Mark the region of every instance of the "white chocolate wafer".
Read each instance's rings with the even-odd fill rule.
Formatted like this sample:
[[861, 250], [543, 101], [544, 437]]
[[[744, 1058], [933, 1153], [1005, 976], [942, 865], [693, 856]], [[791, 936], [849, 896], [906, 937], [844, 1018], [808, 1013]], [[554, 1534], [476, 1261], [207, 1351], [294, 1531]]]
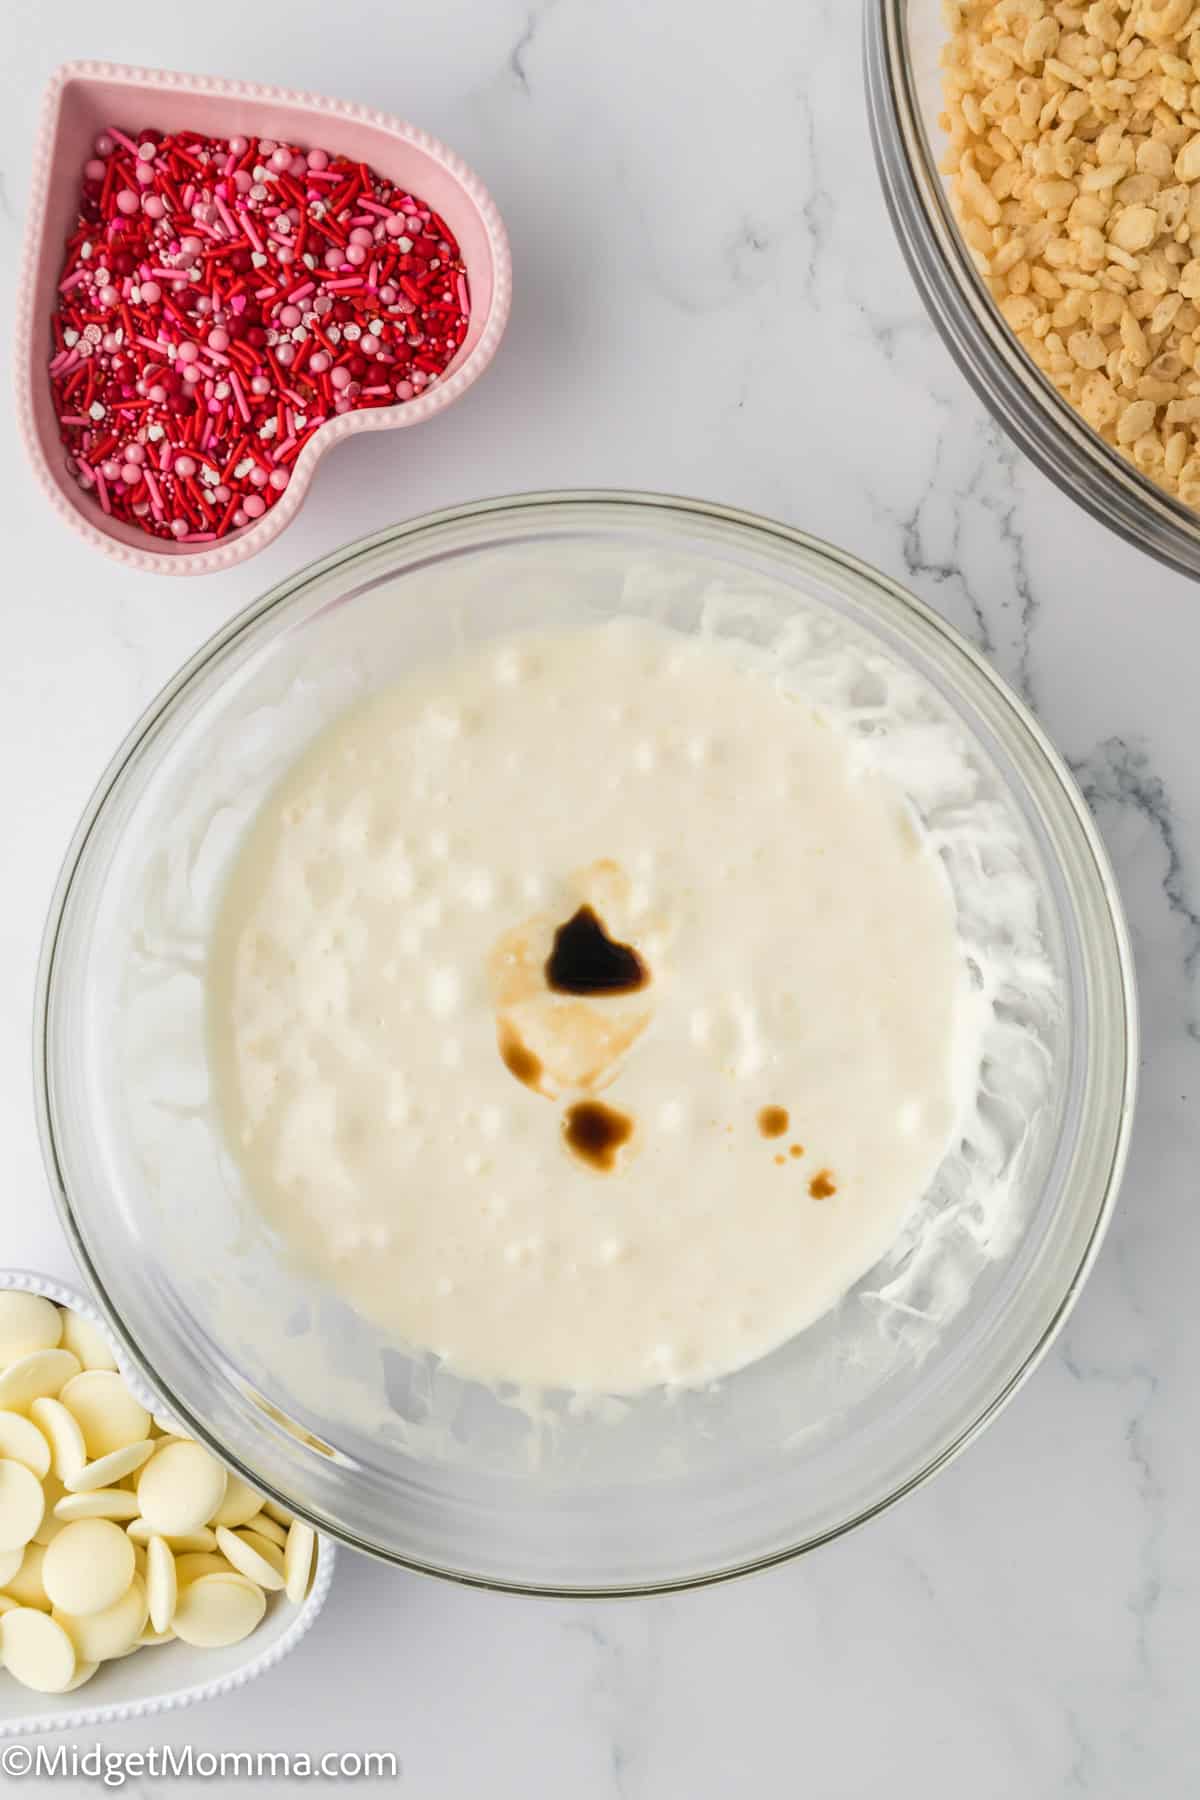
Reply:
[[135, 1544], [148, 1544], [150, 1536], [163, 1535], [174, 1555], [216, 1551], [216, 1533], [206, 1527], [187, 1533], [156, 1533], [146, 1519], [139, 1517], [128, 1526], [128, 1534]]
[[82, 1661], [77, 1658], [75, 1675], [63, 1692], [72, 1692], [83, 1685], [93, 1677], [99, 1667], [99, 1663]]
[[78, 1494], [113, 1485], [141, 1468], [155, 1452], [152, 1440], [144, 1439], [99, 1457], [86, 1465], [80, 1472], [66, 1480], [64, 1484], [69, 1492]]
[[44, 1612], [17, 1606], [6, 1612], [0, 1620], [0, 1654], [8, 1671], [25, 1686], [43, 1693], [57, 1694], [69, 1691], [77, 1669], [76, 1654], [70, 1638], [60, 1625]]
[[152, 1537], [147, 1547], [147, 1576], [146, 1583], [150, 1623], [155, 1633], [163, 1633], [171, 1627], [178, 1596], [178, 1583], [175, 1559], [163, 1537]]
[[234, 1529], [247, 1523], [262, 1509], [262, 1496], [235, 1475], [230, 1474], [227, 1479], [226, 1490], [221, 1503], [208, 1522], [214, 1528], [222, 1526]]
[[45, 1510], [41, 1524], [35, 1533], [32, 1542], [43, 1547], [47, 1546], [61, 1530], [66, 1522], [58, 1517], [54, 1509], [66, 1493], [65, 1486], [52, 1473], [42, 1482], [45, 1504]]
[[36, 1475], [24, 1464], [8, 1458], [0, 1458], [0, 1551], [21, 1548], [28, 1544], [41, 1524], [45, 1502], [41, 1483]]
[[283, 1556], [278, 1547], [259, 1537], [256, 1543], [252, 1541], [251, 1534], [235, 1532], [220, 1525], [216, 1530], [218, 1546], [234, 1569], [267, 1591], [278, 1591], [284, 1588]]
[[165, 1536], [197, 1530], [209, 1520], [221, 1504], [226, 1488], [226, 1471], [197, 1443], [180, 1440], [166, 1440], [145, 1466], [138, 1485], [138, 1494], [142, 1515], [157, 1533]]
[[302, 1521], [294, 1520], [288, 1533], [284, 1556], [285, 1585], [288, 1599], [294, 1604], [301, 1604], [307, 1593], [314, 1559], [316, 1536], [312, 1528]]
[[[42, 1572], [44, 1586], [54, 1608], [73, 1616], [84, 1616], [106, 1611], [125, 1595], [135, 1575], [134, 1546], [119, 1525], [109, 1520], [94, 1518], [68, 1523], [46, 1549]], [[86, 1660], [99, 1660], [89, 1655]]]
[[62, 1321], [55, 1306], [43, 1297], [18, 1291], [0, 1292], [0, 1367], [6, 1366], [34, 1352], [57, 1347], [62, 1337]]
[[87, 1518], [103, 1518], [115, 1521], [127, 1522], [138, 1516], [138, 1497], [128, 1490], [120, 1488], [100, 1487], [88, 1491], [66, 1493], [56, 1504], [54, 1510], [57, 1517], [65, 1523]]
[[42, 1576], [45, 1547], [31, 1542], [25, 1549], [19, 1570], [6, 1583], [5, 1592], [22, 1606], [49, 1611], [51, 1603], [45, 1591]]
[[277, 1545], [281, 1550], [285, 1547], [287, 1539], [287, 1530], [268, 1516], [261, 1510], [248, 1524], [248, 1528]]
[[34, 1400], [29, 1409], [31, 1418], [47, 1439], [51, 1452], [51, 1467], [55, 1476], [64, 1483], [82, 1470], [87, 1460], [87, 1450], [82, 1431], [76, 1418], [57, 1398], [42, 1397]]
[[40, 1481], [44, 1479], [50, 1469], [51, 1451], [47, 1438], [32, 1419], [12, 1411], [0, 1411], [0, 1456], [24, 1463]]
[[104, 1370], [84, 1370], [66, 1383], [61, 1391], [62, 1402], [79, 1422], [90, 1459], [99, 1458], [149, 1438], [152, 1417], [130, 1392], [119, 1374]]
[[177, 1581], [181, 1588], [204, 1575], [216, 1573], [230, 1574], [235, 1572], [232, 1565], [224, 1556], [214, 1552], [189, 1552], [176, 1556]]
[[77, 1356], [84, 1370], [98, 1370], [115, 1371], [118, 1365], [105, 1334], [87, 1318], [66, 1308], [59, 1308], [62, 1325], [61, 1345]]
[[69, 1635], [79, 1658], [96, 1662], [115, 1659], [124, 1655], [135, 1647], [147, 1621], [148, 1611], [145, 1587], [141, 1576], [135, 1574], [125, 1593], [113, 1604], [102, 1611], [86, 1615], [73, 1615], [57, 1607], [53, 1615]]
[[173, 1621], [175, 1632], [181, 1640], [198, 1647], [223, 1647], [239, 1642], [251, 1633], [261, 1621], [266, 1608], [266, 1597], [261, 1588], [237, 1573], [206, 1575], [190, 1583], [180, 1595]]
[[80, 1363], [71, 1352], [57, 1348], [49, 1348], [35, 1351], [11, 1363], [0, 1376], [0, 1409], [28, 1412], [37, 1398], [57, 1396], [65, 1384], [80, 1373]]

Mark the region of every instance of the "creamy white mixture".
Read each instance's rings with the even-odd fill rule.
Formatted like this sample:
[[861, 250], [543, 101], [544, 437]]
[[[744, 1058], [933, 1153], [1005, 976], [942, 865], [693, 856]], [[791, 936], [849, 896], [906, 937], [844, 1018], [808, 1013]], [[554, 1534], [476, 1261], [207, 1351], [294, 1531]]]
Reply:
[[[497, 644], [422, 672], [353, 709], [313, 744], [267, 801], [241, 846], [214, 937], [209, 993], [212, 1066], [228, 1135], [254, 1198], [288, 1241], [356, 1307], [404, 1340], [483, 1380], [616, 1392], [717, 1377], [763, 1355], [822, 1314], [889, 1248], [938, 1168], [976, 1081], [974, 1017], [949, 884], [901, 794], [838, 728], [727, 647], [630, 620]], [[545, 978], [557, 931], [584, 907], [645, 970], [642, 986], [598, 995], [555, 992]]]

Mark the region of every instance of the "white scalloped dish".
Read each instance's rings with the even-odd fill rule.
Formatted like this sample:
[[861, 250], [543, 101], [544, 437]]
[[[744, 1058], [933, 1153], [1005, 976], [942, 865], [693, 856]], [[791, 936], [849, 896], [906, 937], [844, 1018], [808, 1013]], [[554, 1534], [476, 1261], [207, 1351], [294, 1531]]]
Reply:
[[[299, 1607], [290, 1605], [282, 1594], [271, 1594], [262, 1624], [238, 1645], [218, 1650], [195, 1649], [179, 1641], [143, 1650], [103, 1666], [79, 1696], [41, 1695], [23, 1687], [0, 1671], [0, 1737], [118, 1722], [175, 1709], [227, 1693], [271, 1669], [305, 1637], [323, 1607], [332, 1580], [335, 1557], [333, 1544], [319, 1537], [315, 1571], [308, 1596]], [[0, 1289], [34, 1292], [79, 1313], [109, 1335], [100, 1315], [83, 1296], [62, 1284], [27, 1271], [0, 1271]], [[145, 1405], [162, 1413], [163, 1404], [112, 1346], [124, 1379]]]
[[[506, 232], [495, 206], [476, 174], [439, 140], [399, 119], [344, 101], [211, 77], [84, 62], [65, 65], [56, 72], [47, 91], [34, 158], [34, 172], [17, 300], [15, 359], [19, 424], [35, 473], [60, 517], [94, 546], [132, 568], [163, 574], [205, 573], [230, 567], [265, 547], [296, 517], [322, 454], [353, 433], [418, 425], [455, 401], [477, 380], [493, 357], [507, 322], [511, 295], [511, 266]], [[216, 542], [193, 546], [150, 539], [136, 527], [105, 515], [68, 470], [49, 380], [50, 327], [66, 236], [75, 216], [81, 170], [98, 133], [111, 125], [125, 131], [194, 129], [205, 136], [268, 135], [362, 160], [422, 198], [446, 220], [459, 243], [472, 296], [467, 334], [453, 361], [433, 386], [407, 402], [332, 417], [314, 434], [295, 461], [287, 490], [260, 518]]]

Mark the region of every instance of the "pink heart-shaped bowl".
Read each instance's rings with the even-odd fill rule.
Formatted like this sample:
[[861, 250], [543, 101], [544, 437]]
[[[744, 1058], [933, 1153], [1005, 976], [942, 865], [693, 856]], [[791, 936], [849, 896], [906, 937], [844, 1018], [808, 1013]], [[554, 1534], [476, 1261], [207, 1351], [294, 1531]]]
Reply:
[[[507, 237], [498, 211], [478, 177], [446, 146], [409, 124], [364, 107], [305, 94], [216, 78], [84, 62], [58, 69], [47, 92], [34, 160], [34, 173], [18, 300], [16, 371], [19, 424], [37, 477], [59, 514], [90, 543], [130, 567], [162, 574], [197, 574], [228, 568], [261, 550], [283, 531], [305, 498], [319, 459], [333, 444], [353, 433], [418, 424], [451, 404], [479, 377], [492, 359], [507, 322], [511, 296], [511, 265]], [[450, 225], [466, 262], [471, 298], [469, 329], [456, 356], [434, 387], [404, 404], [342, 414], [320, 427], [297, 457], [286, 492], [260, 518], [218, 542], [197, 546], [150, 543], [144, 532], [106, 516], [67, 470], [49, 383], [50, 329], [65, 240], [75, 218], [81, 172], [97, 133], [112, 125], [131, 134], [148, 127], [169, 132], [189, 127], [206, 136], [272, 136], [365, 161], [427, 202]]]

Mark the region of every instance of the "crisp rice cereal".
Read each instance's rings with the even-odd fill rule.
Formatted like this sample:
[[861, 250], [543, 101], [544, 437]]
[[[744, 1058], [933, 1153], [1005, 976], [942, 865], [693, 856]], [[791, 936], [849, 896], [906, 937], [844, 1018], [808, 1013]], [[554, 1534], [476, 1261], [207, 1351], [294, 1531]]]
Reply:
[[942, 166], [972, 255], [1004, 317], [1035, 362], [1087, 422], [1141, 471], [1188, 505], [1200, 507], [1200, 5], [1193, 0], [1096, 0], [1089, 5], [1043, 0], [948, 0], [945, 10], [950, 39], [943, 52], [944, 126], [951, 143]]

